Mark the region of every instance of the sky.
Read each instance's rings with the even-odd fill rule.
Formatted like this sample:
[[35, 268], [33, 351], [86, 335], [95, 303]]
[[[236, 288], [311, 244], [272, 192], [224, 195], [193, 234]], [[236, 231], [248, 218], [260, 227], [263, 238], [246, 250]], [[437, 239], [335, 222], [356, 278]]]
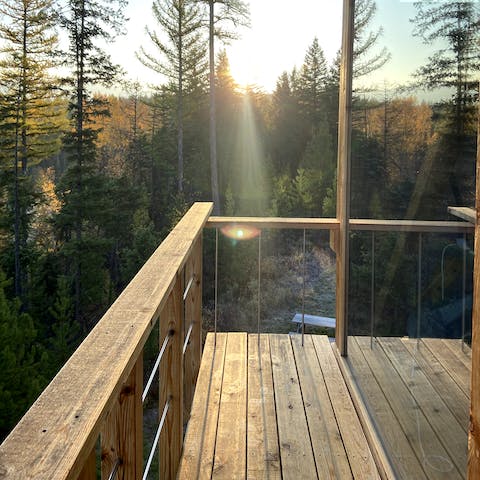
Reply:
[[[225, 47], [233, 76], [240, 86], [255, 85], [267, 92], [273, 91], [277, 80], [283, 71], [291, 71], [294, 66], [301, 67], [308, 45], [317, 37], [329, 63], [333, 60], [341, 44], [342, 0], [257, 0], [250, 0], [251, 27], [240, 29], [240, 39]], [[411, 0], [377, 0], [377, 13], [371, 26], [373, 30], [383, 27], [380, 45], [386, 46], [391, 55], [391, 60], [373, 75], [361, 80], [362, 85], [378, 87], [379, 93], [386, 84], [390, 88], [409, 81], [411, 75], [428, 57], [427, 49], [418, 38], [412, 37], [413, 25], [410, 19], [414, 17], [416, 11]], [[145, 33], [145, 26], [155, 29], [151, 11], [151, 0], [130, 0], [126, 12], [128, 18], [127, 35], [119, 38], [109, 48], [114, 61], [123, 67], [131, 80], [137, 80], [146, 85], [150, 84], [157, 85], [165, 81], [162, 77], [142, 65], [135, 56], [141, 45], [148, 49], [151, 43]], [[217, 42], [217, 50], [223, 47]]]
[[[225, 48], [230, 62], [233, 77], [242, 86], [253, 83], [268, 92], [274, 91], [276, 81], [283, 71], [291, 71], [293, 67], [301, 65], [307, 49], [317, 35], [328, 61], [333, 59], [341, 44], [342, 0], [263, 0], [250, 0], [251, 28], [241, 28], [241, 38]], [[145, 67], [136, 59], [135, 53], [142, 44], [148, 49], [149, 41], [145, 33], [145, 25], [156, 28], [151, 15], [151, 0], [130, 0], [125, 14], [129, 19], [127, 26], [127, 36], [119, 37], [110, 48], [112, 59], [126, 70], [130, 79], [146, 83], [158, 84], [162, 82], [161, 77]]]

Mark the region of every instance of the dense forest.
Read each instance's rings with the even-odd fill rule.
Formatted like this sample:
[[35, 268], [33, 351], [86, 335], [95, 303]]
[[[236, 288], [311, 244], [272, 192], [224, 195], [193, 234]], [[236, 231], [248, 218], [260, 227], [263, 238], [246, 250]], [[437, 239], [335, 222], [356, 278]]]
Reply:
[[[0, 360], [0, 437], [4, 437], [110, 305], [180, 217], [194, 201], [214, 200], [217, 215], [335, 216], [338, 106], [340, 55], [330, 65], [316, 37], [306, 49], [303, 64], [280, 74], [274, 92], [267, 93], [257, 86], [240, 89], [230, 73], [228, 56], [222, 45], [236, 39], [236, 28], [249, 23], [248, 6], [240, 0], [154, 0], [152, 9], [157, 30], [148, 30], [144, 46], [138, 52], [138, 60], [158, 73], [158, 86], [129, 81], [101, 47], [125, 31], [124, 0], [63, 0], [60, 8], [51, 0], [3, 0], [0, 7]], [[441, 10], [418, 3], [413, 32], [429, 43], [442, 36], [447, 44], [414, 74], [415, 84], [387, 93], [381, 101], [363, 90], [355, 90], [352, 147], [352, 217], [444, 219], [447, 204], [468, 204], [472, 200], [478, 93], [474, 78], [480, 68], [478, 14], [475, 2], [452, 2]], [[376, 10], [375, 0], [357, 0], [354, 72], [356, 82], [388, 63], [391, 54], [381, 45], [381, 31], [371, 26]], [[428, 89], [447, 88], [453, 91], [448, 100], [426, 103], [413, 96], [419, 84]], [[367, 255], [369, 239], [353, 238], [353, 250], [360, 257]], [[228, 274], [233, 288], [226, 297], [235, 298], [235, 285], [246, 279], [238, 271]], [[378, 247], [386, 252], [395, 247], [388, 238]], [[126, 92], [120, 96], [111, 94], [113, 86]], [[360, 279], [368, 273], [354, 265]]]

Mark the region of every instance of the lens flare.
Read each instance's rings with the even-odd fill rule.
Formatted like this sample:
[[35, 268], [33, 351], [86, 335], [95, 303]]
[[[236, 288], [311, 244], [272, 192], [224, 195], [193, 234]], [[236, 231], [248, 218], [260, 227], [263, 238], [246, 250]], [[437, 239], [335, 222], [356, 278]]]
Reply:
[[231, 224], [232, 225], [227, 225], [221, 228], [222, 234], [229, 238], [236, 240], [247, 240], [252, 239], [256, 237], [260, 234], [260, 230], [252, 226], [241, 225]]

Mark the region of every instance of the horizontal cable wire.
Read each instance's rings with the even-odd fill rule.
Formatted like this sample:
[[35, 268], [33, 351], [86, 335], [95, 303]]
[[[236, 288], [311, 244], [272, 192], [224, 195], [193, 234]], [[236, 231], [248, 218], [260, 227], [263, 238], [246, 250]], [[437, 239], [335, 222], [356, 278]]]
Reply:
[[195, 278], [195, 274], [194, 276], [193, 274], [189, 281], [183, 295], [183, 300], [185, 301], [188, 295], [190, 289], [192, 285]]
[[170, 403], [170, 396], [165, 405], [160, 421], [149, 456], [143, 475], [142, 480], [146, 480], [150, 469], [154, 454], [155, 454], [159, 438], [161, 432], [169, 409]]
[[160, 362], [162, 358], [169, 341], [171, 339], [172, 335], [169, 333], [165, 338], [163, 343], [156, 361], [150, 375], [147, 383], [145, 387], [144, 391], [142, 395], [142, 404], [147, 396], [155, 375], [159, 367]]
[[184, 343], [183, 348], [183, 355], [185, 354], [190, 338], [192, 332], [193, 326], [193, 322], [192, 322], [189, 327]]

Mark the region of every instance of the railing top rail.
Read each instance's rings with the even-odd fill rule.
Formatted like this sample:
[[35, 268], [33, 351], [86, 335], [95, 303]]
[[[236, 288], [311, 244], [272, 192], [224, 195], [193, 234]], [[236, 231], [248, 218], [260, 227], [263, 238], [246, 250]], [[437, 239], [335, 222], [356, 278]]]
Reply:
[[26, 414], [0, 447], [0, 477], [10, 479], [34, 479], [39, 480], [72, 479], [77, 477], [98, 436], [101, 425], [143, 348], [145, 342], [172, 289], [177, 274], [184, 265], [212, 210], [212, 203], [195, 203], [153, 254]]
[[339, 221], [335, 218], [294, 218], [272, 217], [233, 217], [211, 216], [207, 222], [206, 227], [215, 228], [219, 228], [233, 224], [253, 226], [259, 229], [312, 229], [335, 230], [339, 229]]
[[392, 220], [360, 219], [350, 219], [350, 229], [360, 231], [408, 232], [437, 233], [473, 233], [474, 229], [473, 225], [467, 222], [459, 221], [434, 221], [412, 220]]
[[[461, 221], [438, 221], [371, 219], [350, 219], [349, 224], [351, 231], [375, 231], [441, 233], [473, 233], [474, 229], [473, 225], [467, 222]], [[238, 225], [251, 226], [261, 229], [303, 229], [336, 230], [340, 229], [340, 222], [335, 218], [296, 218], [270, 217], [231, 217], [211, 216], [206, 223], [206, 228], [219, 228], [235, 224]]]

